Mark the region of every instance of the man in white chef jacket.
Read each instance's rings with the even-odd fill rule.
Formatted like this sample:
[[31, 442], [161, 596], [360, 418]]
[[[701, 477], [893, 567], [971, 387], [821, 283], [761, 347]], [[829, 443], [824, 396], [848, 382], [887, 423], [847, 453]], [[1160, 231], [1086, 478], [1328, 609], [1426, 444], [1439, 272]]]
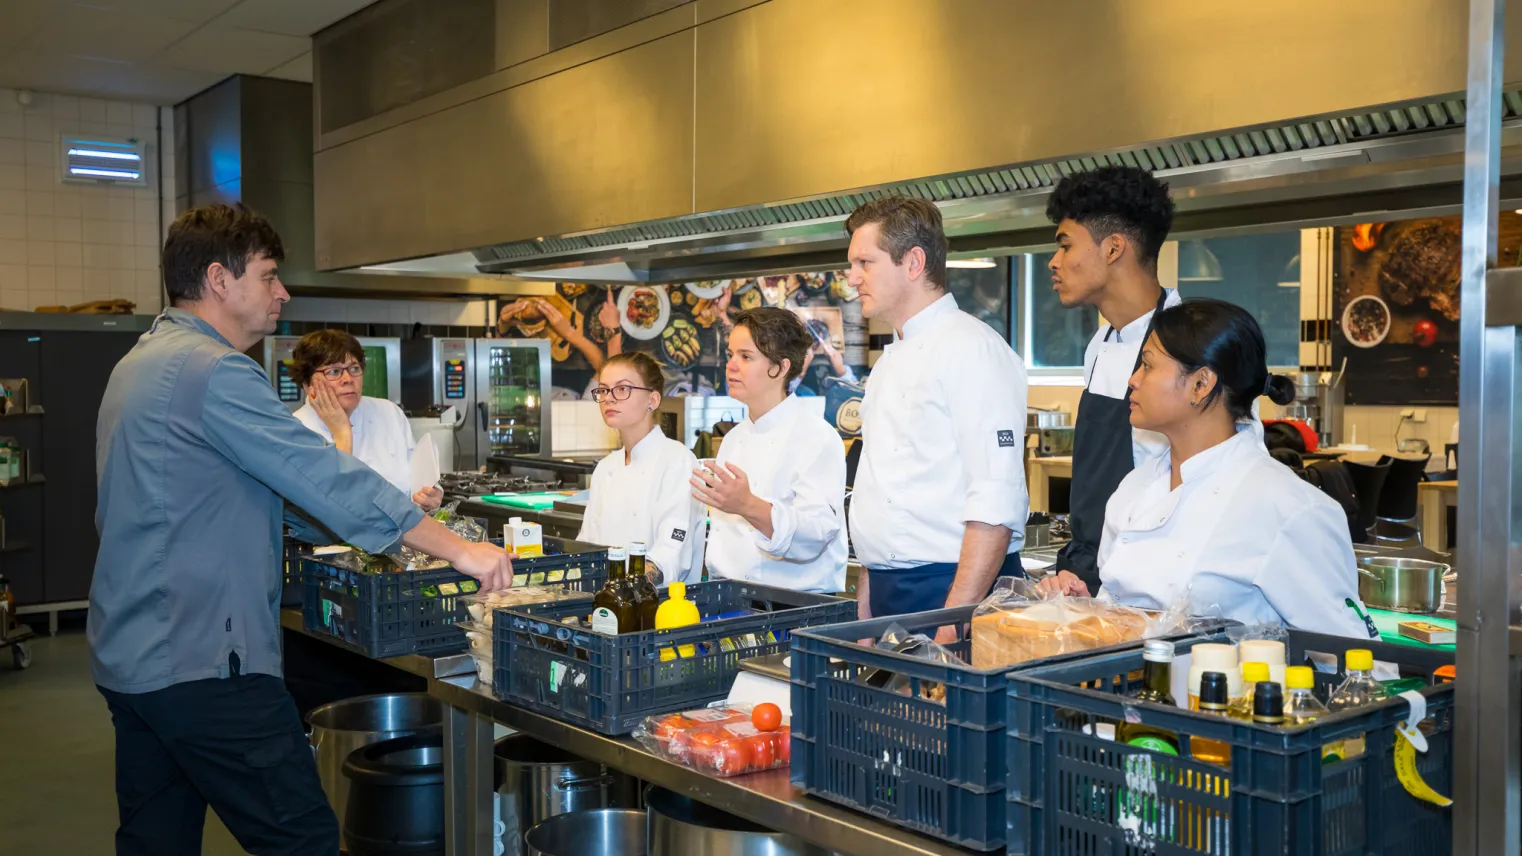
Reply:
[[850, 284], [859, 292], [864, 316], [891, 324], [897, 335], [871, 370], [862, 407], [862, 453], [855, 482], [849, 524], [855, 555], [864, 567], [857, 590], [860, 617], [886, 616], [976, 603], [986, 596], [998, 575], [1022, 575], [1019, 556], [1029, 504], [1022, 463], [1027, 380], [1023, 363], [997, 331], [963, 311], [946, 291], [946, 239], [939, 210], [927, 200], [893, 196], [866, 202], [848, 217]]

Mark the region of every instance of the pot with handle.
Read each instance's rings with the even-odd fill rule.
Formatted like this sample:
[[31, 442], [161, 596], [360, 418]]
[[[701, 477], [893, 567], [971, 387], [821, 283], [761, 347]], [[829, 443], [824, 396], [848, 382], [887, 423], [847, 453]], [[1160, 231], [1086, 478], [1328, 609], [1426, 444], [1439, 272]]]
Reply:
[[1433, 613], [1442, 605], [1443, 577], [1452, 570], [1447, 564], [1417, 559], [1371, 556], [1359, 560], [1359, 595], [1366, 606], [1406, 613]]

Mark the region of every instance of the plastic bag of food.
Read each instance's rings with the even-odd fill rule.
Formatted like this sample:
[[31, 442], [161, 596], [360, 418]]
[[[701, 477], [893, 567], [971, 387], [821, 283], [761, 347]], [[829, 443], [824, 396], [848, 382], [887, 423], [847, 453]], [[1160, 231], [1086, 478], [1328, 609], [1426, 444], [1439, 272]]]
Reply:
[[[647, 717], [632, 735], [648, 750], [667, 759], [718, 777], [728, 777], [790, 766], [790, 726], [779, 714], [774, 722], [757, 715], [752, 707], [721, 705], [679, 713]], [[774, 710], [776, 705], [759, 705]], [[762, 725], [774, 727], [764, 731]]]
[[465, 632], [468, 642], [467, 652], [472, 658], [476, 667], [478, 679], [486, 686], [491, 686], [493, 678], [493, 654], [492, 633], [490, 625], [474, 621], [462, 621], [455, 624]]
[[1021, 578], [1001, 578], [990, 595], [974, 610], [971, 634], [971, 665], [978, 669], [991, 669], [1143, 639], [1150, 632], [1166, 632], [1155, 626], [1149, 627], [1149, 614], [1139, 609], [1120, 605], [1106, 599], [1080, 598], [1041, 590], [1035, 582]]
[[485, 630], [490, 631], [493, 625], [494, 610], [501, 608], [514, 608], [530, 604], [545, 603], [586, 596], [582, 593], [557, 587], [516, 586], [507, 590], [473, 594], [465, 598], [467, 605], [467, 610], [473, 621], [479, 623]]
[[[894, 622], [880, 635], [876, 647], [888, 650], [901, 655], [943, 664], [965, 665], [964, 661], [948, 648], [937, 643], [929, 636], [923, 633], [910, 633], [900, 623]], [[909, 696], [914, 694], [915, 680], [907, 676], [888, 669], [865, 669], [858, 674], [858, 682], [902, 695]], [[942, 683], [925, 680], [918, 680], [920, 697], [940, 703], [945, 704], [945, 687]]]

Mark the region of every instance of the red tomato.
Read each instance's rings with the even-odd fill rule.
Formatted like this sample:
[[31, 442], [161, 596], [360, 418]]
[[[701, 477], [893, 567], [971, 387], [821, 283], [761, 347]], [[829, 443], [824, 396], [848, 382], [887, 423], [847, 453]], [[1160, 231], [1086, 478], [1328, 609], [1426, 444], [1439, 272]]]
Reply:
[[1420, 319], [1413, 325], [1413, 337], [1416, 344], [1423, 347], [1429, 347], [1435, 343], [1438, 333], [1437, 325], [1429, 319]]
[[752, 723], [759, 731], [768, 732], [774, 731], [781, 725], [782, 717], [780, 708], [775, 704], [767, 702], [757, 705], [753, 710], [751, 719]]
[[692, 728], [692, 722], [680, 714], [674, 714], [657, 721], [654, 726], [654, 735], [661, 739], [669, 740], [677, 733]]
[[775, 765], [776, 755], [776, 735], [772, 733], [762, 733], [744, 738], [744, 743], [750, 754], [750, 764], [752, 769], [758, 771], [771, 769]]
[[693, 746], [693, 733], [688, 730], [680, 730], [673, 733], [667, 745], [667, 750], [672, 757], [678, 761], [685, 762], [691, 757]]
[[789, 726], [781, 726], [776, 733], [776, 758], [780, 765], [790, 765], [791, 745], [791, 735]]
[[688, 759], [692, 766], [707, 770], [713, 770], [721, 764], [722, 752], [720, 746], [721, 738], [716, 734], [709, 732], [690, 733], [690, 749], [688, 753]]
[[715, 758], [719, 775], [724, 776], [731, 776], [746, 772], [750, 765], [751, 759], [750, 751], [745, 740], [738, 738], [730, 738], [721, 742], [717, 747]]

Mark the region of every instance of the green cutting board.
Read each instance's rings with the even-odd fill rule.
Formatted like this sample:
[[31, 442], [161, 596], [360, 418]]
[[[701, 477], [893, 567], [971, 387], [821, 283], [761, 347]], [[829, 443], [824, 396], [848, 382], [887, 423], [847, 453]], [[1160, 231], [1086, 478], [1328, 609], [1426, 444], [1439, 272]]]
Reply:
[[1456, 650], [1456, 645], [1450, 644], [1431, 645], [1403, 636], [1399, 632], [1398, 625], [1404, 621], [1418, 620], [1451, 629], [1456, 626], [1453, 620], [1439, 617], [1418, 615], [1368, 608], [1367, 612], [1378, 630], [1382, 641], [1386, 643], [1439, 650], [1452, 651]]
[[532, 511], [541, 511], [551, 509], [556, 501], [564, 500], [573, 494], [563, 491], [523, 493], [505, 495], [489, 495], [478, 497], [483, 502]]

